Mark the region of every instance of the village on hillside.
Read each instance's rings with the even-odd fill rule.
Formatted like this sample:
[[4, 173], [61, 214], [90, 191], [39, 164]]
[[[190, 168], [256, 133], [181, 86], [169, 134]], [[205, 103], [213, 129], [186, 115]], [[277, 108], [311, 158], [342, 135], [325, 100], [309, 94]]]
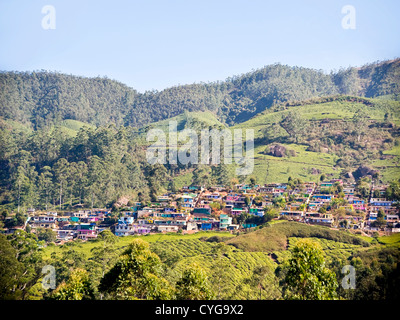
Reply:
[[[386, 198], [387, 185], [373, 186], [367, 195], [362, 196], [354, 183], [344, 183], [340, 178], [327, 181], [315, 182], [288, 181], [288, 183], [274, 183], [263, 185], [238, 184], [232, 190], [221, 186], [206, 188], [195, 186], [185, 187], [175, 193], [167, 193], [158, 197], [158, 201], [144, 205], [139, 202], [122, 205], [117, 209], [84, 209], [68, 212], [37, 212], [33, 209], [28, 209], [28, 218], [24, 225], [11, 228], [5, 228], [1, 231], [6, 234], [12, 233], [16, 230], [30, 228], [35, 234], [36, 230], [51, 229], [56, 235], [56, 245], [77, 239], [86, 240], [96, 239], [99, 233], [107, 229], [111, 230], [116, 236], [140, 235], [171, 232], [190, 233], [208, 230], [238, 232], [255, 228], [272, 220], [283, 219], [347, 230], [366, 235], [400, 232], [399, 204]], [[117, 218], [110, 219], [111, 215]]]

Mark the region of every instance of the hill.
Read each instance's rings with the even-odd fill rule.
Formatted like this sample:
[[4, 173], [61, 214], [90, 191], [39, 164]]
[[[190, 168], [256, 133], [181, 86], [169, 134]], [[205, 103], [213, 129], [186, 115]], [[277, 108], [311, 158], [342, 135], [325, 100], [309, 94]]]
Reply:
[[369, 246], [369, 243], [358, 237], [350, 234], [320, 226], [314, 226], [293, 222], [281, 222], [249, 233], [243, 234], [231, 239], [225, 241], [227, 244], [232, 245], [240, 250], [253, 252], [257, 251], [270, 252], [286, 250], [289, 244], [289, 238], [294, 237], [308, 238], [312, 237], [350, 244], [364, 246]]
[[[280, 105], [262, 112], [246, 122], [235, 125], [230, 129], [255, 129], [255, 167], [253, 175], [257, 177], [258, 183], [275, 182], [286, 182], [289, 176], [300, 177], [305, 180], [316, 181], [322, 172], [336, 178], [349, 172], [353, 172], [361, 165], [367, 165], [379, 171], [380, 178], [386, 182], [392, 179], [400, 178], [400, 173], [398, 165], [400, 159], [398, 153], [399, 147], [400, 101], [373, 98], [364, 98], [348, 96], [336, 96]], [[278, 153], [271, 151], [276, 146], [285, 151]]]
[[[393, 263], [398, 257], [398, 236], [380, 237], [372, 243], [367, 242], [363, 238], [344, 231], [332, 230], [328, 228], [292, 222], [279, 221], [279, 222], [254, 231], [236, 236], [228, 233], [204, 232], [189, 235], [169, 234], [157, 234], [139, 237], [149, 243], [151, 251], [158, 255], [163, 264], [163, 276], [171, 283], [175, 283], [187, 266], [194, 262], [202, 266], [209, 278], [211, 284], [219, 299], [282, 299], [282, 291], [278, 282], [282, 280], [281, 270], [291, 255], [290, 251], [300, 238], [309, 238], [320, 245], [323, 251], [327, 267], [336, 273], [338, 284], [343, 277], [342, 267], [349, 264], [357, 266], [357, 290], [350, 292], [354, 299], [360, 299], [375, 292], [375, 297], [383, 297], [384, 293], [376, 291], [376, 284], [381, 282], [381, 271], [386, 272], [396, 269]], [[45, 262], [57, 266], [65, 264], [66, 257], [74, 257], [73, 264], [86, 269], [94, 279], [98, 279], [101, 275], [104, 262], [95, 255], [104, 248], [104, 244], [100, 239], [82, 243], [76, 242], [68, 243], [61, 246], [49, 246], [42, 249]], [[118, 237], [112, 248], [114, 254], [108, 258], [106, 263], [109, 269], [129, 243], [137, 237]], [[342, 289], [338, 287], [338, 294], [343, 298], [350, 298]]]
[[319, 70], [275, 64], [267, 66], [251, 72], [229, 78], [224, 81], [177, 86], [160, 91], [149, 91], [141, 93], [117, 81], [104, 78], [88, 78], [45, 71], [35, 72], [0, 72], [0, 117], [17, 121], [33, 128], [38, 128], [67, 119], [77, 120], [98, 126], [113, 123], [118, 126], [122, 125], [139, 127], [176, 116], [186, 111], [210, 111], [217, 115], [218, 120], [228, 125], [244, 122], [258, 113], [283, 102], [304, 100], [316, 97], [324, 97], [340, 94], [370, 97], [398, 94], [400, 79], [400, 59], [365, 65], [359, 68], [349, 68], [326, 74]]
[[191, 112], [185, 111], [185, 112], [177, 116], [163, 120], [151, 123], [151, 124], [143, 128], [142, 132], [146, 132], [149, 128], [155, 128], [163, 130], [164, 132], [168, 132], [169, 126], [170, 121], [177, 121], [177, 130], [181, 131], [186, 128], [198, 129], [207, 128], [223, 128], [226, 126], [218, 120], [215, 114], [209, 111], [205, 111]]
[[[400, 103], [398, 97], [398, 77], [399, 59], [355, 68], [351, 68], [327, 75], [320, 71], [276, 64], [220, 82], [173, 87], [159, 92], [140, 93], [118, 82], [104, 78], [86, 78], [47, 72], [29, 73], [0, 73], [0, 205], [15, 211], [16, 206], [46, 208], [50, 204], [55, 208], [70, 208], [79, 203], [89, 206], [110, 206], [122, 197], [147, 202], [170, 189], [192, 184], [228, 184], [235, 178], [243, 182], [256, 176], [257, 183], [286, 182], [290, 176], [316, 182], [322, 173], [332, 178], [349, 177], [362, 166], [375, 174], [377, 179], [385, 182], [400, 178], [400, 131]], [[150, 166], [146, 158], [146, 132], [152, 128], [168, 129], [169, 120], [177, 120], [179, 130], [186, 128], [201, 129], [206, 128], [255, 129], [254, 171], [248, 176], [235, 176], [234, 164], [203, 168], [196, 164], [166, 164], [162, 166]], [[359, 95], [379, 95], [373, 98]], [[340, 94], [350, 92], [359, 96]]]

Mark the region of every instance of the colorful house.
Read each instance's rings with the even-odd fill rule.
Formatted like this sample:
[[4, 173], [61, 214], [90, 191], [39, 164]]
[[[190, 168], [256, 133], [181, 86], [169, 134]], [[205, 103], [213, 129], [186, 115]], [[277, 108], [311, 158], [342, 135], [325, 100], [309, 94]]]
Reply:
[[229, 217], [229, 216], [225, 214], [221, 214], [220, 216], [220, 220], [219, 227], [221, 229], [226, 229], [228, 228], [231, 223], [232, 225], [232, 217]]
[[211, 213], [211, 208], [209, 207], [197, 207], [193, 209], [193, 213], [196, 214], [197, 214], [197, 213], [210, 215]]
[[312, 196], [312, 199], [317, 200], [319, 200], [325, 202], [330, 202], [333, 198], [334, 196], [330, 194], [316, 194]]
[[202, 222], [199, 229], [202, 230], [212, 230], [212, 222]]
[[296, 211], [284, 210], [280, 212], [280, 215], [288, 217], [289, 219], [298, 221], [301, 220], [304, 215], [304, 212], [302, 211]]
[[254, 207], [249, 209], [249, 214], [259, 216], [261, 217], [264, 216], [264, 212], [263, 208], [258, 207]]

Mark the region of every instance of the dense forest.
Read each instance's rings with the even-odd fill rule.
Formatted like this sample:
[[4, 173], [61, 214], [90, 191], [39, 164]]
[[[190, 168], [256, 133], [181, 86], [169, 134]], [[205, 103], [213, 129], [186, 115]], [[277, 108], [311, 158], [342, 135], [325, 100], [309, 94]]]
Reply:
[[60, 127], [39, 129], [30, 133], [12, 130], [4, 124], [0, 133], [0, 164], [0, 205], [12, 211], [22, 212], [31, 207], [43, 210], [54, 208], [59, 210], [70, 209], [77, 205], [88, 207], [110, 207], [122, 197], [144, 202], [155, 201], [160, 194], [168, 189], [172, 190], [176, 189], [173, 178], [180, 172], [190, 170], [194, 173], [194, 183], [204, 183], [204, 175], [214, 179], [208, 183], [229, 182], [225, 165], [212, 167], [187, 165], [150, 165], [146, 159], [146, 153], [142, 135], [137, 131], [129, 127], [116, 127], [112, 125], [95, 129], [83, 126], [75, 136], [70, 136], [62, 131]]
[[141, 93], [118, 82], [107, 78], [86, 78], [46, 71], [30, 72], [0, 72], [0, 117], [20, 122], [35, 129], [67, 119], [77, 120], [98, 126], [111, 124], [138, 127], [175, 116], [187, 111], [212, 111], [221, 122], [231, 125], [245, 121], [262, 111], [283, 102], [300, 101], [316, 97], [330, 96], [339, 94], [372, 97], [399, 93], [400, 73], [400, 59], [369, 64], [359, 68], [352, 67], [327, 74], [320, 70], [275, 64], [221, 81], [177, 86], [160, 91], [148, 91]]

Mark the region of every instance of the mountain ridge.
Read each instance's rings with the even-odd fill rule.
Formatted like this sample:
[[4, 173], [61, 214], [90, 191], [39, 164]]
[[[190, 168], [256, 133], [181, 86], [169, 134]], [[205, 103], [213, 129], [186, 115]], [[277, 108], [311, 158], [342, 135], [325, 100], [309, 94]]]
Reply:
[[400, 72], [400, 58], [368, 64], [361, 67], [352, 67], [327, 74], [319, 70], [308, 68], [278, 64], [273, 64], [236, 76], [230, 77], [223, 81], [178, 85], [159, 91], [148, 91], [141, 93], [118, 81], [98, 77], [94, 78], [69, 75], [46, 71], [34, 72], [0, 72], [0, 117], [20, 122], [36, 129], [68, 119], [86, 122], [96, 126], [110, 124], [141, 127], [151, 123], [180, 115], [185, 111], [209, 111], [216, 114], [218, 120], [229, 126], [244, 122], [259, 113], [276, 105], [315, 98], [339, 95], [350, 95], [372, 97], [384, 95], [399, 94]]

